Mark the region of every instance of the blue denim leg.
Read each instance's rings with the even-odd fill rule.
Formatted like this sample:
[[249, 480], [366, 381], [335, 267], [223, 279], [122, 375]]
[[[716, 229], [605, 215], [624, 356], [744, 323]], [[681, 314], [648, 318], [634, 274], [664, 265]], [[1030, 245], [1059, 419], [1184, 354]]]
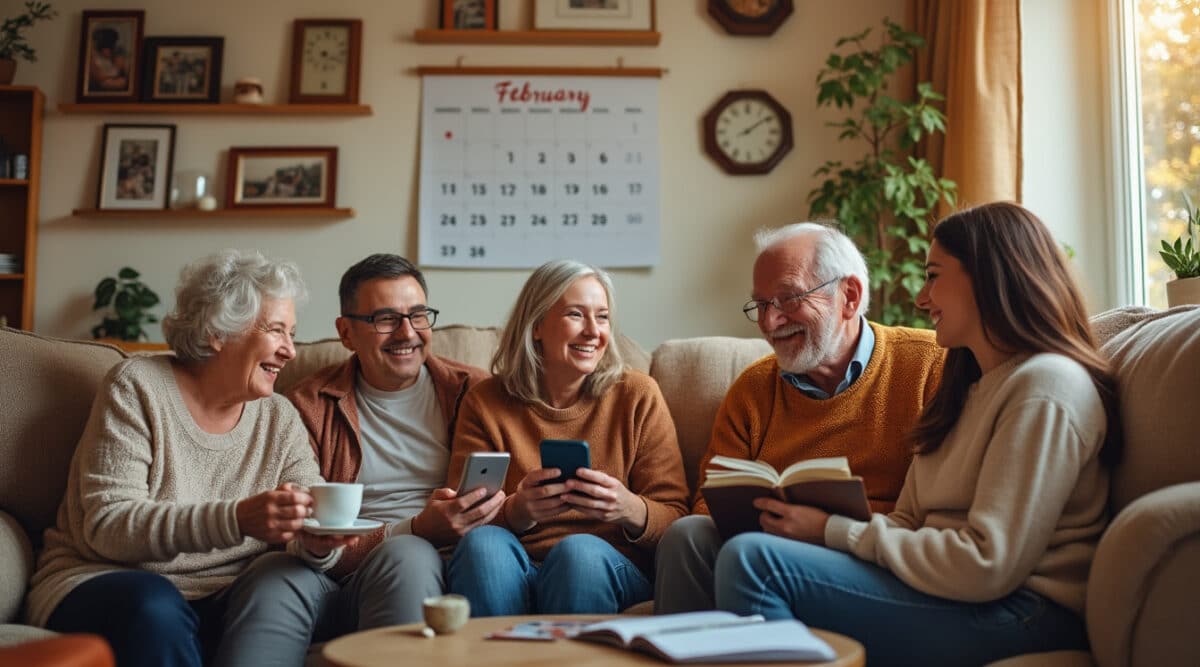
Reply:
[[928, 595], [911, 588], [887, 570], [846, 553], [761, 533], [747, 533], [729, 540], [719, 553], [715, 573], [717, 607], [742, 614], [760, 613], [769, 618], [796, 618], [811, 626], [830, 630], [855, 638], [865, 646], [868, 662], [873, 667], [893, 665], [978, 665], [1029, 652], [1087, 649], [1086, 627], [1077, 614], [1029, 590], [1019, 589], [1005, 598], [985, 603], [966, 603]]
[[142, 571], [121, 571], [92, 577], [71, 591], [54, 610], [47, 623], [47, 628], [59, 632], [85, 632], [99, 634], [110, 644], [118, 665], [125, 667], [202, 667], [202, 653], [199, 639], [200, 619], [171, 582], [158, 574]]
[[575, 534], [565, 538], [551, 549], [537, 575], [534, 595], [538, 612], [548, 614], [615, 614], [630, 606], [650, 599], [653, 593], [650, 581], [636, 565], [603, 539], [587, 534]]
[[447, 591], [466, 596], [471, 604], [471, 616], [476, 617], [529, 614], [534, 612], [532, 600], [533, 582], [537, 571], [519, 540], [508, 529], [486, 524], [472, 530], [460, 540], [448, 563], [446, 577]]

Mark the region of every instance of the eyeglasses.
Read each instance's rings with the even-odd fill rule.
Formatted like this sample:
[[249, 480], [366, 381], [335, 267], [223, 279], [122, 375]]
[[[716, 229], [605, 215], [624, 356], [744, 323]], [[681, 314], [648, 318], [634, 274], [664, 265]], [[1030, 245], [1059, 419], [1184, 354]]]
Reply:
[[428, 329], [434, 326], [439, 311], [431, 308], [426, 308], [407, 314], [389, 310], [377, 311], [369, 315], [343, 314], [342, 317], [372, 324], [378, 333], [392, 333], [400, 328], [404, 319], [408, 319], [411, 326], [414, 330], [421, 330]]
[[819, 290], [842, 279], [842, 277], [835, 277], [809, 290], [796, 294], [773, 298], [768, 300], [750, 300], [744, 306], [742, 311], [751, 322], [757, 322], [766, 313], [768, 306], [773, 306], [782, 313], [789, 314], [796, 312], [807, 297]]

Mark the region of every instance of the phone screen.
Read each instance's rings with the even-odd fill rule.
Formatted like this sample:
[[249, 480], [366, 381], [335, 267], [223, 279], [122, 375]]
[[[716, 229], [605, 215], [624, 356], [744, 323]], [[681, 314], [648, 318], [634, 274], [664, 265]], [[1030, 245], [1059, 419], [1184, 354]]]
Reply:
[[575, 479], [577, 468], [590, 468], [590, 452], [588, 442], [581, 440], [555, 440], [547, 439], [540, 442], [541, 464], [543, 468], [558, 468], [562, 473], [557, 477], [541, 484], [562, 483], [569, 479]]

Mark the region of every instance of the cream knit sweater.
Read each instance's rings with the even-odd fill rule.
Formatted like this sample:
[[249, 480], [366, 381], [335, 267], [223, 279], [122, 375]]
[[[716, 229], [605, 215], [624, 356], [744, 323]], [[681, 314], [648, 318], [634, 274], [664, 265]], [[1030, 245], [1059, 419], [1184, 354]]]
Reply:
[[[291, 404], [279, 394], [246, 403], [238, 424], [228, 433], [213, 436], [201, 430], [191, 416], [176, 385], [169, 356], [131, 358], [116, 365], [107, 375], [72, 460], [65, 492], [54, 527], [48, 529], [28, 600], [29, 622], [43, 626], [58, 604], [74, 588], [93, 576], [124, 569], [140, 569], [166, 576], [188, 600], [204, 597], [228, 585], [251, 560], [268, 548], [264, 542], [241, 535], [235, 515], [237, 501], [290, 481], [305, 485], [321, 480], [307, 432]], [[339, 552], [316, 564], [328, 568]]]
[[1097, 458], [1106, 433], [1106, 413], [1085, 369], [1067, 357], [1051, 354], [1015, 357], [984, 375], [971, 389], [960, 419], [937, 452], [915, 457], [894, 510], [890, 515], [875, 514], [868, 523], [837, 516], [831, 517], [824, 532], [827, 544], [889, 569], [905, 583], [928, 594], [968, 602], [992, 601], [1026, 587], [1078, 613], [1083, 612], [1087, 574], [1098, 540], [1107, 520], [1108, 474]]

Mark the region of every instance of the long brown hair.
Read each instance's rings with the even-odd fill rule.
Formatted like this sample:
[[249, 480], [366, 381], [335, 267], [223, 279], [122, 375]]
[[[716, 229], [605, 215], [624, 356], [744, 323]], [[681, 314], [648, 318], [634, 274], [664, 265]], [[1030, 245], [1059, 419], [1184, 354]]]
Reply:
[[[942, 249], [961, 262], [970, 279], [986, 340], [999, 349], [1014, 353], [1056, 353], [1074, 360], [1086, 369], [1103, 403], [1107, 417], [1107, 433], [1099, 459], [1109, 466], [1120, 460], [1121, 432], [1115, 380], [1106, 359], [1098, 352], [1080, 292], [1068, 270], [1063, 255], [1043, 223], [1033, 213], [1014, 203], [996, 202], [969, 209], [948, 216], [934, 228], [933, 237]], [[969, 387], [981, 377], [980, 365], [968, 348], [953, 348], [948, 352], [941, 383], [912, 433], [916, 454], [928, 454], [938, 449], [961, 415]]]

